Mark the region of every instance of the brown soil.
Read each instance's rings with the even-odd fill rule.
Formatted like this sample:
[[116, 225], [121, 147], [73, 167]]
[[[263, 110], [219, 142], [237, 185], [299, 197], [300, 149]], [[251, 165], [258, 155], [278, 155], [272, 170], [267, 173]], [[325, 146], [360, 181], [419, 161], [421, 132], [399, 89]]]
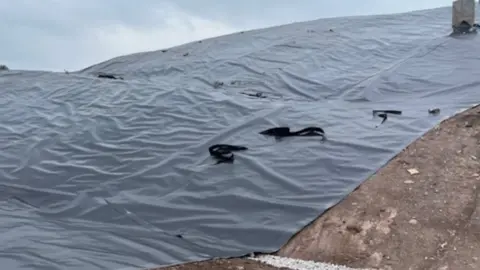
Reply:
[[[354, 268], [407, 269], [457, 270], [480, 269], [480, 202], [477, 187], [480, 182], [480, 107], [476, 107], [445, 121], [408, 147], [395, 158], [337, 205], [322, 215], [290, 240], [277, 254], [281, 256], [347, 265]], [[240, 269], [247, 270], [251, 269], [268, 270], [279, 269], [250, 260], [235, 259], [231, 260], [216, 260], [163, 268], [167, 270]], [[415, 168], [418, 173], [408, 171]]]

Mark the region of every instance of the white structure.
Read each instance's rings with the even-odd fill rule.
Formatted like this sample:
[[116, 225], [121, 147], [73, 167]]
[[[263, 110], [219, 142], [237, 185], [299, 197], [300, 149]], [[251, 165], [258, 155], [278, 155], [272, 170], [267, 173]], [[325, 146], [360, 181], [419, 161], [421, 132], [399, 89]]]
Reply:
[[[356, 269], [351, 268], [344, 266], [318, 262], [310, 261], [270, 255], [262, 255], [258, 257], [250, 258], [250, 259], [262, 262], [266, 264], [280, 268], [286, 268], [294, 270], [362, 270], [362, 269]], [[364, 270], [369, 270], [367, 269], [363, 269]]]
[[475, 0], [454, 0], [452, 8], [452, 27], [457, 28], [463, 28], [466, 22], [471, 28], [475, 24], [476, 5]]

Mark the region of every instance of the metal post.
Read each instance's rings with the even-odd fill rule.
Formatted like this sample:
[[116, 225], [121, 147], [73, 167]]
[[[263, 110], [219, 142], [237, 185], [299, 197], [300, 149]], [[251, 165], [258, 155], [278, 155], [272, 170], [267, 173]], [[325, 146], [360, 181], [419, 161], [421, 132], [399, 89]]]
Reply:
[[476, 6], [475, 0], [454, 0], [452, 7], [452, 27], [455, 32], [469, 32], [474, 25], [475, 24]]

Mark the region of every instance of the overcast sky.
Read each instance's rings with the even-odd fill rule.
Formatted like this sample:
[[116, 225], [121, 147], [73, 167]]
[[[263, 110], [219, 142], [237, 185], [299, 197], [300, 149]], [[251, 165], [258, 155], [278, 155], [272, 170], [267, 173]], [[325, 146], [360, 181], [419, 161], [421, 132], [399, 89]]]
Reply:
[[76, 70], [116, 56], [148, 50], [156, 50], [204, 38], [222, 35], [238, 31], [327, 17], [392, 13], [451, 5], [452, 0], [299, 0], [246, 0], [240, 1], [224, 0], [29, 0], [0, 0], [0, 34], [1, 32], [0, 64], [5, 64], [13, 69], [35, 69], [61, 71], [66, 70]]

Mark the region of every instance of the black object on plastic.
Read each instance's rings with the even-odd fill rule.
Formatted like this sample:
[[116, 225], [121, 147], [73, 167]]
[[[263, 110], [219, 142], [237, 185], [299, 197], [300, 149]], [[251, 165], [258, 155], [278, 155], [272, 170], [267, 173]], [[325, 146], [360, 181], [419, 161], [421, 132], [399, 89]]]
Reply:
[[234, 159], [233, 151], [239, 151], [248, 150], [248, 148], [243, 146], [230, 145], [226, 144], [217, 144], [209, 147], [209, 151], [210, 155], [218, 160], [216, 164], [223, 163], [233, 163]]

